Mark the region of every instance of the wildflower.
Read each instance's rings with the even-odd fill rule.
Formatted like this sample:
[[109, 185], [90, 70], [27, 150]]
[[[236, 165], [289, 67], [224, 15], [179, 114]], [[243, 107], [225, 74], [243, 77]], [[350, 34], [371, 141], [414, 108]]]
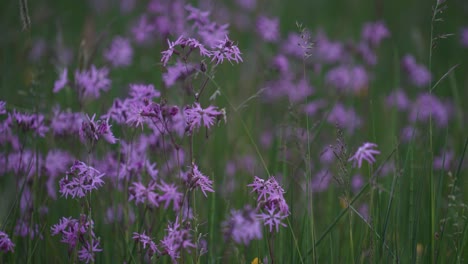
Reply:
[[400, 111], [407, 110], [410, 105], [410, 101], [406, 95], [406, 93], [401, 89], [396, 89], [389, 94], [386, 99], [386, 104], [389, 106], [394, 106]]
[[231, 239], [235, 242], [241, 244], [248, 245], [253, 239], [262, 239], [262, 227], [260, 219], [257, 216], [256, 211], [248, 205], [241, 210], [231, 210], [230, 217], [229, 219], [223, 222], [223, 232], [226, 239]]
[[185, 40], [184, 36], [179, 36], [179, 38], [174, 42], [169, 41], [169, 38], [167, 41], [168, 45], [168, 49], [160, 53], [163, 55], [161, 59], [161, 61], [163, 64], [163, 66], [166, 66], [169, 60], [174, 53], [179, 54], [179, 52], [175, 50], [175, 48], [176, 46], [185, 44]]
[[177, 187], [173, 184], [168, 184], [164, 182], [161, 182], [161, 184], [157, 186], [162, 193], [163, 191], [163, 193], [158, 200], [162, 202], [165, 201], [165, 203], [164, 208], [167, 209], [171, 201], [173, 202], [173, 207], [174, 211], [177, 211], [180, 207], [182, 203], [182, 197], [183, 197], [182, 193], [178, 192]]
[[146, 15], [142, 15], [136, 24], [131, 30], [134, 38], [137, 43], [143, 43], [150, 39], [155, 29], [155, 27], [153, 24], [149, 23], [148, 18]]
[[10, 252], [14, 252], [14, 249], [15, 245], [10, 239], [8, 235], [2, 231], [0, 231], [0, 251], [2, 251], [4, 253]]
[[112, 40], [111, 45], [107, 51], [105, 51], [104, 56], [114, 67], [127, 66], [131, 64], [133, 56], [133, 50], [128, 39], [118, 36]]
[[331, 85], [335, 87], [340, 91], [358, 93], [367, 88], [369, 80], [368, 74], [364, 67], [360, 66], [349, 67], [347, 66], [339, 66], [330, 70], [326, 75], [326, 82]]
[[112, 126], [108, 124], [108, 119], [102, 120], [94, 121], [96, 115], [94, 114], [91, 119], [87, 114], [87, 121], [83, 121], [79, 132], [80, 138], [84, 141], [89, 141], [93, 143], [99, 140], [101, 137], [111, 144], [115, 144], [117, 140], [110, 129]]
[[59, 183], [60, 189], [60, 193], [67, 198], [69, 196], [81, 198], [92, 191], [92, 190], [96, 190], [104, 184], [102, 178], [104, 175], [94, 168], [87, 165], [83, 162], [79, 161], [75, 161], [75, 162], [68, 172], [67, 172], [65, 177], [61, 179]]
[[78, 252], [78, 256], [79, 260], [84, 262], [86, 263], [93, 262], [94, 264], [95, 258], [95, 253], [97, 252], [101, 252], [102, 250], [99, 246], [99, 240], [92, 239], [92, 242], [87, 241], [83, 244], [81, 249]]
[[460, 40], [462, 47], [468, 48], [468, 27], [465, 27], [460, 30]]
[[52, 226], [51, 231], [52, 236], [58, 235], [62, 235], [61, 242], [68, 244], [70, 250], [74, 249], [81, 241], [87, 241], [90, 234], [94, 241], [95, 235], [93, 230], [94, 222], [85, 215], [81, 214], [79, 219], [74, 219], [71, 217], [62, 217], [59, 221], [59, 223]]
[[6, 102], [4, 101], [0, 101], [0, 115], [6, 114], [7, 113], [6, 108]]
[[226, 34], [224, 40], [220, 40], [219, 39], [218, 44], [213, 52], [212, 61], [215, 61], [217, 65], [218, 64], [222, 63], [225, 59], [232, 63], [233, 60], [237, 63], [242, 62], [241, 53], [237, 45], [234, 45], [233, 41], [230, 40]]
[[68, 77], [68, 71], [65, 67], [60, 75], [59, 79], [55, 81], [54, 86], [53, 92], [56, 93], [63, 89], [67, 84], [68, 82], [67, 75]]
[[75, 82], [76, 86], [79, 90], [80, 95], [86, 98], [92, 97], [96, 99], [100, 97], [100, 91], [107, 91], [110, 89], [111, 81], [108, 77], [109, 71], [108, 69], [104, 67], [99, 69], [92, 65], [91, 69], [82, 71], [75, 71]]
[[167, 87], [171, 87], [176, 84], [176, 81], [180, 80], [184, 80], [187, 77], [196, 72], [196, 69], [194, 65], [189, 63], [183, 63], [179, 61], [177, 61], [173, 66], [167, 67], [167, 72], [163, 73], [162, 76], [164, 82]]
[[143, 84], [130, 84], [130, 90], [129, 94], [135, 99], [144, 100], [144, 99], [151, 100], [154, 98], [159, 98], [161, 94], [158, 90], [155, 89], [154, 85], [150, 84], [147, 85]]
[[214, 190], [212, 186], [213, 182], [213, 181], [208, 178], [208, 177], [204, 175], [199, 171], [198, 166], [194, 163], [192, 163], [191, 171], [188, 173], [187, 182], [189, 189], [193, 189], [197, 187], [199, 187], [205, 196], [206, 198], [206, 192], [214, 192]]
[[357, 174], [352, 177], [351, 184], [352, 190], [357, 193], [364, 184], [364, 179], [361, 174]]
[[138, 182], [134, 182], [130, 188], [129, 186], [129, 201], [135, 200], [136, 204], [141, 203], [148, 203], [153, 206], [158, 207], [159, 205], [158, 199], [159, 195], [153, 191], [157, 188], [156, 183], [150, 183], [147, 188], [142, 184]]
[[269, 18], [265, 16], [260, 16], [257, 21], [257, 32], [261, 35], [262, 39], [268, 42], [276, 42], [279, 38], [279, 19], [277, 18]]
[[82, 124], [82, 114], [78, 113], [74, 113], [69, 109], [62, 111], [58, 106], [53, 108], [53, 116], [51, 120], [50, 127], [54, 135], [56, 136], [75, 135], [80, 133], [80, 129]]
[[353, 161], [353, 166], [358, 166], [360, 169], [362, 165], [362, 161], [365, 160], [369, 163], [371, 164], [375, 162], [375, 160], [374, 156], [381, 153], [379, 152], [381, 151], [376, 150], [377, 145], [373, 143], [366, 142], [360, 147], [358, 149], [354, 155], [350, 158], [349, 157], [348, 161]]
[[174, 262], [180, 257], [180, 253], [184, 249], [188, 251], [192, 248], [196, 248], [196, 246], [192, 243], [191, 239], [192, 239], [191, 235], [188, 229], [182, 226], [181, 225], [179, 218], [176, 218], [175, 223], [169, 224], [167, 230], [166, 228], [167, 233], [164, 238], [160, 241], [161, 245], [162, 253], [169, 255]]
[[431, 80], [432, 80], [432, 76], [428, 69], [423, 65], [416, 63], [416, 62], [415, 58], [411, 55], [408, 54], [403, 57], [401, 64], [402, 64], [402, 68], [408, 73], [408, 76], [412, 84], [418, 87], [424, 87], [430, 84]]
[[37, 114], [21, 113], [14, 110], [13, 114], [12, 115], [13, 119], [17, 121], [16, 122], [19, 128], [26, 132], [27, 131], [32, 131], [36, 133], [39, 137], [45, 137], [45, 133], [48, 132], [49, 128], [45, 125], [45, 117], [41, 114]]
[[159, 254], [160, 253], [155, 242], [148, 236], [147, 236], [144, 231], [142, 234], [135, 232], [134, 231], [132, 239], [137, 243], [141, 244], [144, 250], [145, 249], [148, 247], [148, 254], [151, 258], [154, 254], [158, 253]]
[[216, 109], [218, 108], [214, 106], [210, 106], [204, 109], [200, 105], [199, 103], [195, 103], [195, 105], [190, 107], [186, 107], [184, 110], [184, 114], [186, 119], [187, 128], [190, 132], [194, 130], [199, 128], [203, 124], [208, 130], [216, 122], [214, 121], [224, 113]]
[[329, 114], [327, 120], [330, 124], [335, 125], [345, 128], [351, 133], [362, 125], [362, 120], [352, 108], [345, 108], [345, 106], [339, 103], [337, 103], [332, 109]]
[[417, 98], [411, 108], [409, 112], [409, 119], [413, 124], [417, 121], [428, 121], [431, 116], [436, 124], [440, 127], [445, 127], [448, 123], [451, 117], [452, 113], [450, 108], [450, 104], [442, 102], [439, 98], [432, 94], [428, 93], [421, 93]]
[[277, 208], [271, 207], [273, 208], [266, 208], [266, 213], [261, 213], [260, 216], [266, 226], [270, 226], [269, 227], [271, 233], [274, 225], [277, 233], [279, 230], [278, 228], [280, 224], [281, 225], [285, 227], [287, 225], [281, 222], [285, 217], [286, 219], [287, 215], [282, 214], [281, 212], [276, 209]]
[[373, 46], [375, 46], [379, 45], [382, 40], [389, 37], [390, 33], [385, 24], [383, 21], [378, 21], [374, 22], [370, 22], [365, 24], [362, 30], [361, 34], [363, 39]]
[[328, 169], [323, 169], [316, 173], [314, 177], [311, 181], [311, 189], [315, 192], [322, 192], [326, 190], [327, 190], [333, 177], [331, 173]]

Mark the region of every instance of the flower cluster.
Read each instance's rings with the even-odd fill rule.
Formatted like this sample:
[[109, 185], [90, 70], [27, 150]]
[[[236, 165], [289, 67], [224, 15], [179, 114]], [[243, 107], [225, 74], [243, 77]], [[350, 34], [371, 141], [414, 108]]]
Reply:
[[15, 245], [10, 239], [8, 235], [2, 231], [0, 231], [0, 251], [2, 251], [4, 253], [10, 252], [14, 252], [14, 249]]
[[256, 176], [255, 175], [253, 183], [247, 186], [252, 187], [252, 192], [257, 193], [257, 201], [258, 207], [264, 211], [259, 215], [264, 222], [263, 223], [268, 226], [271, 233], [274, 226], [278, 233], [279, 225], [286, 226], [282, 221], [290, 214], [288, 205], [285, 200], [283, 195], [285, 192], [273, 176], [266, 180], [262, 179]]
[[81, 198], [85, 196], [93, 190], [96, 190], [104, 184], [102, 178], [104, 175], [94, 168], [87, 165], [83, 162], [79, 161], [75, 161], [75, 162], [68, 172], [67, 172], [65, 177], [60, 180], [59, 184], [60, 188], [59, 192], [67, 198], [70, 196], [73, 198]]
[[101, 252], [102, 250], [100, 247], [100, 240], [96, 236], [94, 232], [94, 223], [87, 215], [82, 214], [79, 219], [68, 218], [64, 217], [59, 220], [59, 223], [51, 227], [51, 233], [53, 236], [58, 235], [62, 236], [61, 242], [68, 244], [70, 253], [73, 250], [78, 246], [82, 246], [78, 252], [78, 258], [82, 261], [87, 263], [95, 261], [95, 252]]
[[241, 210], [232, 210], [230, 214], [230, 218], [223, 223], [223, 232], [226, 239], [231, 239], [235, 242], [241, 244], [247, 245], [253, 240], [257, 240], [262, 238], [262, 224], [256, 212], [256, 210], [247, 205]]
[[168, 225], [168, 227], [166, 230], [166, 234], [160, 242], [161, 254], [165, 255], [169, 255], [175, 263], [180, 256], [183, 249], [189, 252], [191, 248], [196, 248], [195, 244], [193, 244], [191, 235], [190, 230], [186, 227], [182, 225], [181, 221], [177, 218], [174, 223]]
[[108, 142], [112, 144], [116, 143], [117, 140], [110, 129], [112, 127], [108, 123], [109, 119], [103, 120], [99, 120], [95, 121], [96, 114], [94, 114], [91, 119], [87, 114], [87, 120], [82, 122], [81, 129], [80, 127], [79, 133], [80, 137], [83, 142], [89, 141], [93, 144], [101, 138], [103, 138]]

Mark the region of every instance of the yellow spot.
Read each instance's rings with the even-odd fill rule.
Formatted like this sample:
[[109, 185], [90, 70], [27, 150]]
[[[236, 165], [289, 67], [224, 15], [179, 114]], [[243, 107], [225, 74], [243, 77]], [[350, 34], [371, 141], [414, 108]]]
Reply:
[[417, 250], [417, 255], [418, 257], [422, 256], [423, 252], [424, 252], [424, 248], [422, 244], [420, 243], [418, 243], [417, 245], [416, 252]]
[[251, 264], [261, 264], [261, 262], [258, 257], [256, 257], [252, 260]]

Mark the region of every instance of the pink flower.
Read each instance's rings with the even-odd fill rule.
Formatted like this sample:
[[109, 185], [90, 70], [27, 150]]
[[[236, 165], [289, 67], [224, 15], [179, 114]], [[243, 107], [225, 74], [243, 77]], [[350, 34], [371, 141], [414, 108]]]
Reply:
[[358, 166], [360, 169], [362, 165], [362, 161], [365, 160], [369, 163], [371, 164], [375, 162], [374, 154], [375, 155], [381, 154], [380, 153], [380, 151], [376, 150], [377, 145], [373, 143], [366, 142], [360, 147], [352, 157], [347, 160], [349, 161], [353, 161], [353, 166]]

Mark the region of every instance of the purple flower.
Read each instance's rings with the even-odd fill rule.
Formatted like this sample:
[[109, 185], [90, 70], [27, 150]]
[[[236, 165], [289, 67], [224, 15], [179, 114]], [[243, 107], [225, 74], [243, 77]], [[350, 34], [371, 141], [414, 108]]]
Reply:
[[134, 231], [132, 239], [136, 242], [134, 243], [138, 243], [142, 245], [143, 249], [146, 249], [148, 246], [148, 253], [149, 257], [151, 257], [155, 254], [157, 253], [160, 254], [160, 253], [155, 242], [148, 236], [147, 236], [144, 231], [142, 234], [135, 232]]
[[150, 84], [146, 85], [147, 84], [130, 84], [130, 90], [129, 94], [135, 99], [143, 100], [146, 99], [151, 101], [155, 98], [159, 98], [161, 94], [158, 90], [155, 89], [154, 85]]
[[362, 164], [362, 161], [365, 160], [369, 163], [371, 164], [375, 162], [375, 160], [374, 156], [380, 154], [380, 151], [376, 150], [377, 145], [374, 143], [365, 142], [361, 147], [360, 146], [354, 155], [350, 158], [349, 157], [348, 161], [353, 161], [353, 166], [356, 167], [361, 168]]
[[255, 8], [257, 4], [257, 0], [236, 0], [236, 3], [241, 7], [248, 11], [253, 11]]
[[99, 140], [101, 137], [111, 144], [115, 144], [117, 140], [110, 129], [112, 126], [108, 124], [108, 119], [102, 120], [94, 121], [96, 115], [94, 114], [91, 119], [87, 114], [87, 121], [83, 121], [80, 129], [79, 133], [81, 140], [85, 142], [89, 141], [93, 143]]
[[271, 177], [266, 181], [256, 176], [255, 175], [253, 184], [246, 185], [253, 188], [252, 192], [254, 192], [258, 195], [257, 202], [260, 205], [264, 208], [273, 209], [277, 209], [284, 215], [289, 215], [289, 208], [283, 196], [285, 192], [283, 188], [282, 188], [274, 177]]
[[355, 66], [351, 67], [345, 66], [339, 66], [330, 70], [326, 75], [326, 82], [341, 91], [354, 93], [358, 93], [362, 91], [367, 89], [368, 85], [369, 79], [367, 72], [364, 67], [360, 66]]
[[465, 27], [460, 30], [460, 40], [462, 47], [468, 48], [468, 27]]
[[338, 103], [337, 103], [330, 112], [328, 116], [327, 120], [330, 124], [335, 125], [346, 128], [350, 133], [354, 132], [355, 129], [360, 127], [362, 124], [362, 120], [352, 108], [345, 108], [342, 104]]
[[177, 187], [173, 184], [168, 184], [164, 182], [161, 182], [161, 184], [157, 186], [159, 190], [163, 193], [160, 197], [158, 201], [163, 202], [165, 201], [164, 208], [167, 209], [171, 201], [173, 202], [173, 207], [174, 211], [177, 211], [180, 207], [182, 203], [182, 199], [183, 195], [182, 193], [178, 192]]
[[357, 174], [352, 177], [351, 184], [352, 189], [354, 192], [358, 192], [364, 184], [364, 179], [361, 174]]
[[37, 114], [21, 113], [14, 110], [12, 117], [13, 117], [17, 124], [20, 129], [25, 132], [29, 131], [33, 131], [34, 132], [40, 137], [45, 137], [45, 133], [48, 132], [49, 128], [44, 124], [44, 116], [41, 114]]
[[399, 111], [403, 111], [408, 109], [411, 103], [406, 94], [402, 89], [398, 88], [399, 89], [394, 90], [387, 96], [386, 100], [386, 104], [391, 107], [396, 107]]
[[411, 55], [408, 54], [403, 57], [401, 64], [402, 64], [402, 68], [406, 71], [410, 80], [412, 84], [418, 87], [424, 87], [430, 84], [431, 80], [432, 80], [432, 76], [428, 69], [423, 65], [416, 63], [416, 62], [415, 58]]
[[286, 227], [287, 225], [283, 223], [282, 224], [282, 220], [288, 216], [286, 215], [285, 215], [281, 212], [280, 211], [276, 212], [276, 208], [266, 208], [266, 213], [262, 213], [258, 216], [263, 220], [265, 225], [270, 227], [269, 228], [271, 233], [273, 230], [273, 225], [275, 228], [277, 233], [279, 230], [279, 225]]
[[207, 11], [203, 11], [190, 5], [186, 5], [185, 8], [189, 13], [186, 17], [186, 20], [189, 21], [193, 22], [195, 28], [196, 27], [202, 27], [209, 23], [210, 23], [209, 17], [211, 12]]
[[316, 41], [316, 50], [314, 49], [313, 53], [319, 61], [327, 64], [331, 64], [340, 61], [344, 57], [345, 53], [344, 46], [341, 42], [328, 40], [329, 39], [323, 31], [317, 32]]
[[452, 150], [445, 150], [438, 156], [434, 157], [433, 164], [434, 169], [442, 170], [446, 170], [450, 168], [450, 167], [453, 163], [455, 159], [454, 151]]
[[96, 99], [100, 97], [100, 91], [107, 91], [110, 89], [111, 81], [108, 77], [109, 70], [104, 67], [99, 69], [92, 65], [91, 69], [82, 71], [75, 71], [75, 82], [77, 89], [78, 87], [79, 94], [86, 98], [92, 97]]
[[136, 42], [140, 44], [145, 42], [149, 40], [152, 36], [152, 34], [155, 30], [155, 26], [152, 24], [148, 22], [148, 18], [147, 15], [142, 15], [139, 19], [135, 26], [134, 25], [131, 31]]
[[223, 222], [223, 232], [226, 239], [232, 239], [235, 243], [241, 244], [248, 245], [251, 240], [260, 239], [262, 238], [262, 226], [260, 220], [257, 216], [256, 211], [247, 205], [241, 210], [231, 210], [230, 217], [229, 219]]
[[94, 262], [95, 258], [95, 253], [97, 252], [101, 252], [102, 250], [99, 246], [99, 240], [92, 239], [92, 242], [86, 241], [78, 252], [78, 256], [79, 260], [85, 262], [85, 263]]
[[4, 101], [0, 101], [0, 115], [6, 114], [7, 113], [6, 108], [6, 102]]
[[213, 61], [217, 64], [223, 63], [224, 59], [225, 59], [232, 63], [234, 61], [237, 63], [242, 62], [241, 53], [238, 47], [234, 43], [233, 41], [229, 40], [228, 36], [226, 35], [224, 39], [225, 40], [220, 40], [219, 39], [218, 44], [213, 52], [212, 61], [213, 63]]
[[306, 38], [300, 37], [302, 36], [296, 33], [290, 33], [287, 38], [282, 45], [282, 50], [285, 54], [293, 56], [297, 58], [302, 59], [309, 53], [310, 45], [311, 45]]
[[211, 128], [214, 124], [216, 119], [220, 118], [224, 114], [216, 109], [218, 108], [214, 106], [210, 106], [204, 109], [200, 105], [200, 104], [196, 102], [194, 106], [188, 106], [184, 108], [184, 113], [186, 120], [187, 130], [191, 132], [195, 129], [199, 129], [201, 127], [202, 123], [207, 129]]
[[102, 178], [105, 174], [102, 174], [97, 170], [92, 167], [88, 166], [83, 162], [79, 161], [75, 161], [75, 162], [68, 172], [67, 172], [65, 177], [61, 179], [59, 183], [60, 189], [60, 193], [67, 198], [69, 196], [81, 198], [92, 191], [92, 190], [96, 190], [104, 184]]
[[267, 41], [268, 42], [276, 42], [279, 38], [279, 19], [277, 18], [269, 18], [265, 16], [261, 16], [257, 19], [256, 28], [257, 26], [257, 31], [263, 40]]
[[190, 248], [196, 248], [195, 244], [192, 243], [192, 238], [189, 230], [182, 225], [181, 226], [181, 222], [178, 217], [175, 222], [168, 225], [167, 232], [164, 238], [160, 241], [161, 245], [162, 253], [169, 255], [174, 262], [180, 257], [180, 253], [184, 250], [190, 252]]
[[187, 180], [187, 184], [189, 188], [189, 189], [193, 189], [199, 187], [203, 193], [206, 198], [207, 196], [206, 192], [214, 192], [213, 186], [213, 181], [208, 178], [208, 177], [204, 175], [199, 171], [198, 166], [194, 163], [192, 163], [191, 171], [188, 173]]
[[59, 79], [55, 81], [54, 86], [53, 92], [56, 93], [63, 89], [67, 84], [68, 82], [68, 71], [65, 67], [60, 75]]
[[331, 172], [327, 169], [323, 169], [316, 173], [314, 177], [311, 181], [311, 188], [313, 192], [322, 192], [328, 189], [328, 188], [333, 177], [332, 176]]
[[189, 63], [183, 63], [179, 61], [177, 61], [173, 66], [167, 67], [167, 72], [163, 73], [162, 76], [164, 82], [167, 87], [171, 87], [171, 86], [175, 85], [178, 80], [183, 80], [187, 77], [196, 72], [196, 69], [194, 65]]
[[81, 214], [79, 219], [74, 219], [70, 217], [69, 218], [63, 217], [59, 220], [59, 223], [52, 226], [51, 231], [52, 236], [58, 235], [62, 235], [62, 239], [61, 242], [68, 244], [70, 250], [73, 250], [79, 243], [83, 243], [83, 241], [89, 241], [90, 237], [95, 242], [95, 235], [93, 230], [94, 222], [85, 215]]
[[50, 126], [54, 135], [58, 136], [73, 135], [79, 134], [83, 120], [82, 114], [78, 113], [73, 113], [69, 108], [65, 111], [61, 111], [59, 107], [54, 107], [53, 111], [53, 115]]
[[439, 127], [445, 127], [448, 123], [451, 116], [451, 112], [448, 104], [446, 104], [440, 100], [434, 95], [429, 93], [421, 93], [418, 97], [412, 106], [410, 110], [409, 116], [409, 120], [413, 123], [417, 121], [428, 121], [431, 116]]
[[169, 39], [167, 39], [168, 47], [168, 49], [162, 52], [161, 51], [162, 56], [161, 61], [163, 64], [163, 66], [166, 66], [168, 62], [174, 53], [179, 54], [179, 52], [175, 50], [175, 48], [176, 46], [185, 44], [185, 40], [184, 36], [179, 36], [179, 38], [174, 42], [169, 41]]
[[159, 204], [158, 200], [159, 196], [158, 194], [154, 192], [157, 186], [154, 182], [150, 183], [147, 188], [142, 184], [138, 182], [134, 182], [130, 188], [129, 186], [129, 201], [135, 200], [136, 205], [137, 204], [142, 203], [147, 203], [153, 206], [158, 208]]
[[8, 235], [2, 231], [0, 231], [0, 251], [2, 251], [4, 253], [10, 252], [14, 252], [14, 249], [15, 245], [10, 239]]
[[132, 63], [133, 55], [133, 50], [128, 39], [118, 36], [113, 39], [110, 47], [105, 51], [104, 56], [114, 67], [128, 66]]
[[385, 24], [383, 21], [378, 21], [374, 22], [370, 22], [365, 24], [362, 30], [362, 39], [366, 41], [371, 45], [374, 46], [378, 46], [382, 40], [389, 37], [390, 33]]

